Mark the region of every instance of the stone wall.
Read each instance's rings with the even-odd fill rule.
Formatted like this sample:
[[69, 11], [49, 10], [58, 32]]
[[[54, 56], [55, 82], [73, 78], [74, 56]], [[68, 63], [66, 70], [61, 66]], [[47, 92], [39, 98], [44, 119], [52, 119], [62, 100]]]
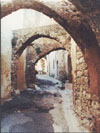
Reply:
[[34, 55], [34, 50], [32, 46], [28, 46], [27, 48], [26, 59], [26, 70], [25, 74], [26, 80], [26, 84], [28, 88], [34, 88], [35, 86], [36, 79], [35, 70], [35, 65], [33, 59], [35, 58]]
[[11, 79], [10, 71], [11, 73], [11, 68], [10, 63], [7, 62], [9, 62], [10, 54], [11, 53], [6, 53], [6, 54], [1, 56], [1, 69], [2, 67], [1, 74], [1, 96], [2, 102], [10, 97], [11, 95], [10, 96], [11, 90], [11, 82], [10, 77]]
[[86, 63], [85, 62], [83, 55], [79, 47], [76, 46], [76, 70], [74, 70], [73, 81], [73, 94], [74, 98], [73, 100], [76, 114], [77, 112], [77, 114], [83, 121], [84, 126], [90, 129], [91, 130], [96, 132], [95, 129], [99, 129], [97, 130], [100, 131], [100, 100], [99, 102], [100, 98], [95, 95], [91, 95], [90, 92], [90, 87], [89, 82], [90, 84], [89, 77], [88, 68]]

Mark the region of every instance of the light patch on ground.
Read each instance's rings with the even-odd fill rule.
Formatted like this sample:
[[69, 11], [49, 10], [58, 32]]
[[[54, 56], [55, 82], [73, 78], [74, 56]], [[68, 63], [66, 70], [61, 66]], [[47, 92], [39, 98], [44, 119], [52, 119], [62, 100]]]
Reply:
[[53, 124], [54, 132], [68, 132], [68, 129], [67, 122], [64, 117], [64, 113], [62, 109], [62, 104], [57, 103], [59, 104], [55, 104], [55, 108], [53, 110], [49, 111], [53, 119], [54, 123]]
[[69, 132], [85, 132], [83, 133], [90, 132], [88, 130], [81, 126], [78, 119], [75, 114], [73, 108], [72, 110], [73, 105], [72, 98], [72, 90], [67, 89], [67, 90], [62, 91], [62, 89], [60, 92], [62, 96], [62, 101], [64, 102], [62, 102], [65, 118], [66, 120], [69, 128]]
[[8, 115], [6, 118], [5, 117], [1, 123], [1, 132], [4, 133], [9, 133], [10, 128], [15, 125], [19, 124], [23, 124], [27, 122], [32, 121], [32, 119], [28, 117], [27, 118], [24, 114], [20, 113], [16, 113], [14, 114]]
[[38, 75], [40, 74], [36, 75], [36, 76], [39, 80], [40, 79], [44, 80], [42, 79], [47, 80], [52, 81], [52, 82], [56, 84], [56, 83], [61, 84], [62, 84], [61, 81], [58, 80], [53, 78], [54, 77], [50, 77], [47, 75]]

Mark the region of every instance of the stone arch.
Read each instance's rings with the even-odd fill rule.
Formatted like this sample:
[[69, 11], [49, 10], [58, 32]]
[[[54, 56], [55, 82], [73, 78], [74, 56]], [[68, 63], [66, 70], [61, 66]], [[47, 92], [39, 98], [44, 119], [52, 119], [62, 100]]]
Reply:
[[[67, 48], [69, 52], [68, 46], [67, 43], [69, 43], [70, 39], [71, 39], [68, 33], [60, 26], [56, 24], [55, 25], [43, 26], [37, 28], [36, 26], [36, 28], [32, 28], [17, 30], [13, 32], [14, 36], [12, 40], [12, 46], [13, 50], [12, 55], [12, 74], [11, 72], [12, 85], [13, 91], [15, 87], [16, 89], [17, 87], [16, 82], [17, 78], [16, 80], [17, 77], [16, 72], [17, 66], [16, 62], [17, 64], [18, 59], [24, 50], [28, 45], [35, 45], [30, 43], [34, 42], [33, 41], [39, 38], [43, 37], [52, 39], [57, 41], [61, 44], [57, 44], [61, 47], [66, 47], [66, 50]], [[14, 80], [15, 78], [15, 82]]]
[[13, 31], [13, 34], [14, 36], [12, 40], [12, 44], [14, 51], [14, 53], [18, 55], [19, 56], [20, 56], [24, 49], [29, 45], [31, 45], [32, 42], [37, 39], [43, 37], [53, 39], [64, 45], [65, 41], [68, 39], [69, 35], [62, 27], [57, 24], [53, 24], [55, 25], [51, 25], [31, 28], [24, 29]]
[[17, 78], [16, 71], [17, 67], [17, 63], [18, 59], [24, 50], [28, 45], [32, 45], [31, 43], [35, 40], [42, 37], [49, 38], [55, 40], [59, 42], [58, 46], [55, 47], [61, 46], [59, 47], [64, 47], [69, 50], [69, 46], [65, 44], [68, 44], [71, 39], [68, 33], [60, 26], [56, 24], [57, 25], [42, 26], [37, 28], [36, 26], [36, 28], [32, 28], [17, 30], [13, 32], [14, 36], [12, 40], [12, 46], [13, 50], [12, 55], [12, 70], [11, 74], [12, 86], [12, 90], [17, 89], [17, 81], [16, 83]]
[[[56, 44], [55, 46], [53, 43], [52, 47], [56, 49], [57, 48], [61, 47], [66, 48], [69, 52], [69, 46], [65, 44], [68, 44], [69, 43], [71, 38], [69, 37], [71, 36], [67, 36], [69, 35], [65, 33], [67, 32], [63, 33], [63, 31], [61, 27], [58, 34], [56, 36], [60, 35], [60, 37], [62, 40], [61, 35], [61, 33], [66, 34], [65, 35], [62, 42], [60, 43], [56, 41], [57, 39], [55, 39], [56, 37], [49, 36], [48, 33], [51, 35], [49, 32], [46, 33], [41, 35], [37, 34], [39, 32], [36, 32], [36, 29], [34, 33], [36, 33], [35, 35], [29, 38], [28, 38], [31, 34], [33, 33], [32, 31], [30, 35], [29, 32], [30, 34], [30, 30], [28, 30], [28, 37], [27, 36], [28, 40], [25, 39], [23, 34], [21, 32], [16, 32], [16, 36], [14, 37], [18, 39], [17, 41], [13, 40], [15, 44], [13, 46], [12, 60], [11, 71], [11, 79], [12, 83], [11, 81], [12, 86], [12, 90], [18, 89], [17, 88], [17, 70], [16, 72], [17, 68], [18, 58], [19, 58], [25, 48], [29, 45], [30, 45], [30, 43], [35, 46], [35, 43], [32, 44], [31, 42], [33, 41], [33, 42], [40, 37], [40, 38], [42, 37], [46, 37], [47, 39], [47, 37], [53, 40], [55, 40]], [[57, 28], [58, 26], [57, 24], [56, 28], [53, 27], [54, 29], [58, 30], [59, 28]], [[34, 66], [34, 64], [32, 60], [31, 66]], [[21, 36], [19, 35], [22, 35], [23, 35], [21, 40], [20, 39]], [[42, 30], [43, 32], [43, 26], [42, 29], [40, 28], [41, 30], [40, 31]], [[24, 30], [21, 31], [24, 31], [23, 33], [25, 33], [26, 32]], [[46, 30], [47, 32], [47, 28], [46, 26]], [[60, 40], [59, 37], [58, 38], [58, 40]], [[35, 56], [38, 57], [38, 55]], [[21, 42], [26, 42], [24, 43]], [[18, 36], [17, 34], [18, 33]], [[33, 83], [33, 80], [32, 81]]]
[[61, 50], [67, 50], [65, 48], [61, 47], [57, 48], [53, 48], [52, 50], [48, 51], [46, 51], [48, 52], [44, 54], [38, 58], [35, 62], [35, 64], [42, 58], [50, 53], [54, 51]]
[[[53, 51], [61, 49], [66, 49], [70, 55], [70, 51], [69, 47], [65, 47], [65, 45], [60, 44], [60, 43], [52, 39], [48, 38], [49, 39], [45, 38], [41, 38], [36, 40], [31, 44], [31, 46], [29, 45], [27, 49], [26, 62], [26, 79], [27, 87], [34, 87], [35, 79], [35, 70], [34, 72], [35, 63], [41, 58], [47, 54]], [[67, 40], [67, 42], [66, 46], [68, 46], [70, 41], [70, 40], [71, 39]], [[40, 53], [37, 53], [37, 52], [36, 48], [37, 50], [39, 47]], [[13, 86], [16, 87], [16, 85]], [[14, 73], [16, 73], [15, 71]]]
[[[27, 65], [26, 65], [26, 83], [27, 83], [27, 87], [29, 87], [30, 88], [31, 87], [31, 88], [34, 88], [34, 84], [37, 84], [35, 83], [36, 82], [36, 75], [35, 75], [35, 65], [42, 58], [45, 56], [54, 51], [57, 51], [57, 50], [65, 50], [65, 48], [59, 47], [58, 48], [53, 48], [45, 53], [42, 54], [42, 55], [38, 56], [38, 58], [36, 58], [36, 60], [33, 59], [33, 60], [31, 59], [31, 60], [28, 60]], [[30, 53], [27, 53], [30, 54]], [[27, 55], [27, 56], [29, 56]], [[32, 56], [32, 55], [31, 55]], [[34, 61], [33, 60], [34, 60]], [[28, 66], [28, 67], [27, 67]]]
[[[89, 18], [83, 14], [82, 14], [83, 12], [77, 8], [75, 4], [74, 4], [70, 1], [55, 1], [56, 3], [55, 5], [58, 4], [59, 8], [59, 11], [58, 8], [55, 6], [54, 5], [54, 3], [46, 2], [45, 1], [41, 2], [37, 1], [38, 0], [33, 1], [31, 0], [27, 1], [23, 0], [22, 1], [18, 0], [13, 0], [12, 2], [8, 3], [3, 3], [1, 6], [1, 8], [2, 12], [1, 17], [3, 17], [9, 14], [14, 11], [19, 10], [17, 9], [27, 8], [34, 9], [40, 12], [41, 12], [57, 21], [58, 23], [64, 27], [77, 43], [78, 45], [81, 49], [84, 55], [86, 63], [87, 63], [90, 76], [90, 82], [91, 94], [95, 94], [100, 96], [100, 63], [97, 62], [100, 62], [100, 48], [97, 41], [96, 36], [92, 30], [91, 26], [90, 26], [87, 18]], [[99, 9], [98, 12], [100, 13]], [[94, 58], [94, 62], [93, 60]], [[95, 76], [95, 80], [94, 78]]]
[[[41, 12], [50, 17], [55, 19], [58, 23], [64, 27], [73, 38], [81, 49], [84, 55], [86, 63], [87, 63], [89, 72], [90, 80], [90, 91], [93, 96], [94, 94], [94, 98], [93, 101], [95, 99], [95, 95], [100, 96], [100, 52], [100, 48], [98, 44], [100, 43], [99, 36], [100, 30], [96, 29], [96, 24], [98, 25], [97, 21], [96, 23], [97, 18], [96, 20], [95, 18], [95, 23], [92, 22], [92, 18], [96, 17], [97, 15], [100, 16], [100, 3], [98, 0], [94, 1], [84, 1], [85, 3], [82, 4], [83, 1], [78, 0], [77, 1], [73, 0], [61, 1], [55, 0], [56, 4], [44, 1], [40, 2], [36, 0], [35, 1], [31, 0], [25, 1], [27, 0], [13, 0], [13, 2], [9, 3], [4, 3], [1, 7], [2, 13], [1, 17], [3, 17], [9, 14], [14, 11], [19, 10], [17, 9], [27, 8], [34, 9]], [[99, 131], [100, 127], [100, 120], [96, 119], [94, 120], [98, 122], [94, 124], [98, 128], [97, 131]], [[80, 6], [77, 6], [78, 2]], [[98, 17], [99, 23], [100, 21], [99, 17]], [[96, 34], [96, 32], [98, 34], [98, 38]], [[91, 96], [89, 96], [90, 98], [88, 99], [91, 99]], [[89, 3], [88, 5], [87, 7], [87, 3]]]

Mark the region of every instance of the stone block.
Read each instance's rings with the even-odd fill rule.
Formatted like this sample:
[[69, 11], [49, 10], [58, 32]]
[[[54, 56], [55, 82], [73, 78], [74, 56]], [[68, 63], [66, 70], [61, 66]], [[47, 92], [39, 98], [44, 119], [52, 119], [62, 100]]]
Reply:
[[77, 71], [77, 77], [81, 77], [83, 73], [81, 72], [83, 71]]

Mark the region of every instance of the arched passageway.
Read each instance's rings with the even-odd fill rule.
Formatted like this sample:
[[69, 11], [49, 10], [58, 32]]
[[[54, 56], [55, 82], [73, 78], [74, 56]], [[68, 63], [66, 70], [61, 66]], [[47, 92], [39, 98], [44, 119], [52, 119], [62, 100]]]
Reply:
[[[44, 1], [38, 2], [40, 1], [30, 1], [26, 2], [25, 0], [21, 1], [22, 2], [18, 1], [17, 2], [14, 0], [12, 2], [6, 3], [7, 2], [2, 3], [1, 8], [2, 12], [1, 17], [3, 17], [9, 14], [14, 11], [19, 10], [17, 9], [27, 8], [34, 9], [40, 12], [42, 12], [48, 16], [54, 18], [54, 20], [55, 20], [66, 29], [68, 33], [72, 36], [77, 43], [78, 45], [81, 49], [84, 55], [86, 62], [88, 66], [90, 77], [90, 90], [91, 94], [94, 94], [99, 95], [100, 93], [100, 87], [99, 89], [100, 83], [100, 73], [100, 64], [97, 62], [100, 62], [100, 50], [96, 36], [92, 29], [95, 25], [91, 21], [91, 15], [93, 15], [92, 13], [91, 13], [87, 15], [88, 16], [84, 15], [84, 10], [82, 10], [82, 9], [86, 8], [82, 5], [90, 4], [92, 3], [88, 2], [83, 4], [80, 2], [67, 1], [63, 1], [59, 2], [58, 0], [55, 1], [55, 5], [56, 3], [60, 3], [58, 5], [61, 10], [58, 10], [55, 6], [54, 8], [54, 3], [50, 2], [49, 3]], [[94, 4], [97, 9], [97, 11], [94, 10], [95, 8], [89, 8], [86, 12], [89, 13], [89, 9], [94, 13], [94, 15], [95, 17], [95, 14], [99, 14], [100, 13], [99, 6], [98, 2]], [[80, 6], [79, 7], [77, 3], [79, 3]], [[9, 8], [5, 8], [8, 6], [9, 4]], [[94, 76], [96, 77], [94, 80]], [[91, 25], [93, 24], [93, 27]], [[91, 60], [94, 59], [94, 61]], [[53, 7], [52, 5], [53, 3]], [[91, 72], [92, 70], [92, 74]], [[79, 8], [80, 7], [82, 8]]]
[[[58, 8], [54, 6], [53, 7], [51, 1], [48, 5], [48, 2], [42, 1], [43, 2], [35, 1], [27, 1], [29, 2], [22, 0], [21, 2], [19, 1], [15, 2], [14, 0], [13, 1], [9, 3], [10, 7], [4, 8], [9, 5], [8, 4], [8, 3], [3, 3], [1, 7], [2, 11], [2, 13], [1, 17], [3, 17], [11, 13], [12, 12], [22, 8], [29, 8], [37, 10], [44, 13], [45, 14], [50, 17], [54, 18], [59, 24], [63, 26], [66, 30], [73, 38], [77, 43], [80, 48], [81, 49], [77, 48], [79, 58], [82, 56], [79, 53], [81, 50], [83, 54], [86, 62], [88, 64], [83, 67], [87, 68], [88, 67], [90, 79], [90, 86], [86, 86], [85, 89], [88, 88], [88, 90], [89, 91], [85, 92], [91, 94], [87, 96], [91, 101], [92, 98], [93, 102], [97, 102], [94, 97], [96, 97], [96, 99], [99, 99], [100, 93], [100, 55], [99, 38], [98, 33], [100, 33], [99, 31], [100, 31], [98, 27], [92, 20], [96, 16], [100, 14], [99, 5], [100, 5], [98, 1], [95, 2], [90, 2], [88, 1], [82, 5], [83, 4], [79, 1], [75, 2], [73, 0], [71, 1], [62, 1], [58, 3], [60, 10], [56, 9]], [[86, 4], [90, 5], [94, 5], [95, 8], [91, 8], [89, 5], [87, 10]], [[77, 86], [77, 81], [74, 87], [74, 91], [78, 90]], [[87, 78], [83, 79], [82, 80], [82, 81], [86, 81], [87, 84], [88, 80]], [[80, 71], [78, 74], [78, 71], [75, 71], [80, 78]], [[83, 60], [81, 60], [76, 64], [82, 64], [81, 61]], [[78, 65], [77, 70], [81, 69], [80, 68]], [[76, 98], [74, 102], [77, 101], [77, 98]], [[55, 1], [56, 4], [59, 1]], [[98, 24], [99, 22], [100, 21], [95, 22]], [[79, 88], [84, 88], [80, 86], [79, 86]], [[88, 75], [87, 71], [86, 74], [87, 75]], [[97, 10], [94, 9], [98, 8], [97, 9]], [[78, 94], [79, 93], [75, 94], [78, 95]], [[91, 112], [90, 109], [89, 112]], [[95, 125], [98, 126], [98, 125], [99, 124]], [[95, 118], [95, 113], [94, 116]], [[95, 120], [96, 121], [97, 117]], [[79, 7], [78, 5], [79, 3]], [[92, 93], [92, 97], [91, 95]]]
[[[40, 54], [36, 55], [35, 56], [34, 47], [29, 46], [27, 49], [26, 60], [26, 79], [27, 87], [35, 88], [34, 87], [34, 86], [36, 83], [36, 76], [35, 71], [36, 73], [35, 69], [35, 66], [38, 61], [50, 53], [54, 51], [59, 51], [57, 50], [64, 49], [65, 51], [65, 48], [61, 47], [59, 47], [59, 44], [58, 46], [56, 45], [57, 47], [56, 48], [54, 44], [55, 43], [56, 44], [57, 44], [54, 40], [54, 42], [54, 43], [52, 42], [51, 41], [51, 40], [48, 40], [48, 43], [50, 41], [50, 45], [49, 43], [45, 44], [45, 40], [44, 42], [41, 46], [41, 50], [42, 49]], [[38, 46], [40, 45], [36, 45], [34, 46]], [[46, 46], [46, 50], [45, 48]]]
[[[69, 46], [68, 45], [70, 41], [70, 38], [67, 39], [67, 41], [66, 46], [64, 43], [63, 45], [56, 41], [51, 39], [41, 38], [37, 40], [32, 43], [30, 47], [30, 44], [27, 49], [26, 58], [26, 79], [27, 87], [31, 87], [30, 86], [34, 88], [35, 80], [35, 70], [34, 68], [36, 63], [39, 59], [43, 57], [47, 54], [48, 54], [52, 51], [62, 49], [67, 49], [70, 53], [69, 48]], [[17, 82], [17, 77], [16, 75], [16, 79], [15, 77], [14, 79], [15, 73], [17, 74], [17, 71], [16, 70], [18, 69], [13, 69], [12, 70], [12, 86], [15, 90], [15, 87], [17, 90], [16, 80]], [[18, 58], [17, 60], [13, 60], [13, 63], [17, 61], [18, 63]], [[17, 68], [17, 64], [16, 63], [16, 68]], [[13, 55], [16, 56], [16, 54]], [[14, 72], [14, 76], [13, 74]]]
[[[67, 45], [69, 42], [71, 38], [70, 37], [62, 27], [58, 25], [51, 25], [47, 26], [41, 27], [30, 29], [29, 29], [14, 31], [14, 35], [15, 35], [12, 41], [12, 46], [13, 50], [12, 59], [13, 60], [12, 65], [12, 72], [11, 76], [12, 80], [12, 90], [17, 89], [17, 71], [16, 73], [17, 67], [17, 62], [19, 57], [22, 53], [25, 48], [29, 45], [33, 45], [34, 49], [36, 49], [36, 51], [35, 50], [36, 54], [37, 55], [33, 55], [36, 56], [32, 58], [34, 58], [34, 60], [40, 56], [41, 56], [41, 52], [45, 52], [44, 53], [53, 50], [51, 49], [61, 48], [59, 47], [63, 48], [68, 49], [69, 52], [69, 46]], [[40, 46], [37, 46], [37, 48], [34, 47], [35, 43], [36, 42], [32, 42], [39, 38], [42, 38], [40, 37], [44, 37], [52, 39], [56, 41], [51, 44], [49, 40], [49, 44], [48, 42], [46, 47], [44, 44], [44, 47], [41, 49], [39, 55], [37, 52], [36, 53], [38, 47], [41, 48], [41, 44]], [[34, 81], [34, 78], [32, 78], [33, 76], [31, 77], [30, 75], [29, 79]], [[33, 60], [32, 62], [31, 66], [33, 64]], [[50, 47], [49, 49], [49, 45], [51, 45]], [[47, 47], [46, 49], [44, 48]], [[33, 74], [34, 76], [34, 71]], [[57, 42], [58, 40], [58, 44]], [[31, 74], [32, 76], [32, 73]]]

